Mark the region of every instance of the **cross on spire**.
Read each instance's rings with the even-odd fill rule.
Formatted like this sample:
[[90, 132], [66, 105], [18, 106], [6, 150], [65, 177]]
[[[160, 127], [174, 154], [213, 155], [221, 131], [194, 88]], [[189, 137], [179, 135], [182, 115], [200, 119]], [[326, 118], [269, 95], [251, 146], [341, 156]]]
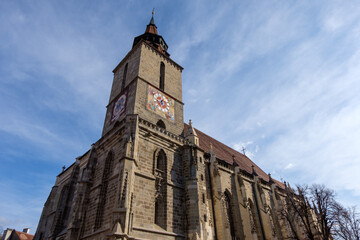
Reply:
[[243, 155], [246, 155], [246, 148], [243, 146], [242, 145], [242, 150], [241, 150], [243, 153]]

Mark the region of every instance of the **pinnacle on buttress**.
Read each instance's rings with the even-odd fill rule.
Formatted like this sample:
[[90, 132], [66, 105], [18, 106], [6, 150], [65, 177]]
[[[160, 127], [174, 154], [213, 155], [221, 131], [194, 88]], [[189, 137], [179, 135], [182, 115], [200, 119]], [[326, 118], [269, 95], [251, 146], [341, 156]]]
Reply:
[[193, 128], [192, 123], [190, 119], [189, 122], [189, 126], [187, 131], [185, 135], [185, 138], [192, 144], [199, 146], [199, 139], [196, 132], [194, 126]]
[[272, 178], [270, 173], [268, 173], [269, 179], [269, 183], [271, 184], [275, 183]]
[[252, 173], [254, 176], [258, 176], [258, 175], [255, 170], [255, 166], [254, 165], [250, 166], [252, 167]]
[[235, 167], [239, 166], [237, 162], [236, 163], [235, 155], [232, 155], [233, 165]]

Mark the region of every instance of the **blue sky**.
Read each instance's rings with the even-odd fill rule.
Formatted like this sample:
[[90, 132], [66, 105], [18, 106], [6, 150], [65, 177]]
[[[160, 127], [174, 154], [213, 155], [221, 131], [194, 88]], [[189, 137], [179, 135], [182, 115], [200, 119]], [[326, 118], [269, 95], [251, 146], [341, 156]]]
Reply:
[[20, 229], [28, 226], [34, 234], [44, 204], [57, 175], [63, 165], [69, 166], [76, 157], [86, 152], [100, 137], [112, 81], [112, 70], [131, 48], [134, 37], [143, 33], [151, 17], [151, 9], [155, 8], [155, 20], [159, 32], [166, 40], [172, 58], [184, 67], [183, 80], [184, 120], [192, 119], [194, 126], [239, 151], [245, 145], [247, 153], [263, 170], [279, 180], [284, 179], [293, 185], [319, 183], [336, 190], [338, 200], [347, 205], [357, 205], [360, 200], [360, 74], [360, 1], [352, 1], [138, 1], [0, 1], [0, 226]]

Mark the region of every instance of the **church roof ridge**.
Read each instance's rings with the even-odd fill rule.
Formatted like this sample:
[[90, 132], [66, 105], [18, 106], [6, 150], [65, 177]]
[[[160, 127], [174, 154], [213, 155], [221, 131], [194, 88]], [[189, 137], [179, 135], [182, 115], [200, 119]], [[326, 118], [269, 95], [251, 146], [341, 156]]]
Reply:
[[[221, 159], [228, 163], [228, 164], [233, 165], [233, 160], [235, 160], [239, 167], [243, 170], [252, 175], [253, 171], [252, 165], [261, 179], [262, 178], [265, 182], [270, 182], [270, 179], [268, 175], [248, 157], [234, 149], [219, 141], [204, 133], [196, 128], [195, 127], [199, 140], [199, 145], [204, 151], [209, 152], [210, 150], [209, 144], [211, 143], [213, 147], [213, 150], [217, 158]], [[284, 188], [284, 186], [281, 182], [276, 180], [276, 179], [271, 178], [279, 187]], [[185, 133], [190, 126], [184, 122], [184, 131]]]

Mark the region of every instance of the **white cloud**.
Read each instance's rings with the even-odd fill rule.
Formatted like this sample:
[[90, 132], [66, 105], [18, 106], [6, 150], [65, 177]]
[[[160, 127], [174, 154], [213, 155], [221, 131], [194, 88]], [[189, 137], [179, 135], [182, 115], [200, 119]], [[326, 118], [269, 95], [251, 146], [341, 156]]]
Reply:
[[290, 169], [294, 167], [295, 165], [291, 163], [290, 163], [286, 165], [284, 169]]
[[[275, 172], [274, 177], [281, 178], [294, 183], [323, 183], [336, 190], [348, 189], [347, 194], [359, 196], [360, 188], [355, 176], [360, 170], [360, 132], [359, 128], [360, 84], [358, 80], [360, 75], [360, 48], [358, 44], [360, 29], [357, 23], [360, 17], [359, 4], [351, 3], [339, 6], [339, 2], [331, 1], [326, 8], [300, 3], [295, 6], [270, 6], [261, 4], [253, 9], [251, 4], [246, 9], [245, 13], [234, 7], [239, 12], [221, 31], [226, 37], [226, 41], [219, 42], [213, 58], [197, 58], [197, 66], [188, 77], [197, 81], [196, 85], [199, 90], [199, 99], [212, 96], [212, 104], [208, 106], [199, 102], [193, 106], [186, 106], [186, 112], [199, 117], [194, 119], [195, 127], [201, 126], [201, 130], [224, 142], [238, 142], [232, 146], [240, 152], [245, 143], [240, 139], [253, 139], [253, 146], [261, 146], [257, 152], [249, 146], [249, 153], [265, 171]], [[263, 8], [272, 9], [263, 12]], [[314, 9], [310, 14], [309, 8]]]

